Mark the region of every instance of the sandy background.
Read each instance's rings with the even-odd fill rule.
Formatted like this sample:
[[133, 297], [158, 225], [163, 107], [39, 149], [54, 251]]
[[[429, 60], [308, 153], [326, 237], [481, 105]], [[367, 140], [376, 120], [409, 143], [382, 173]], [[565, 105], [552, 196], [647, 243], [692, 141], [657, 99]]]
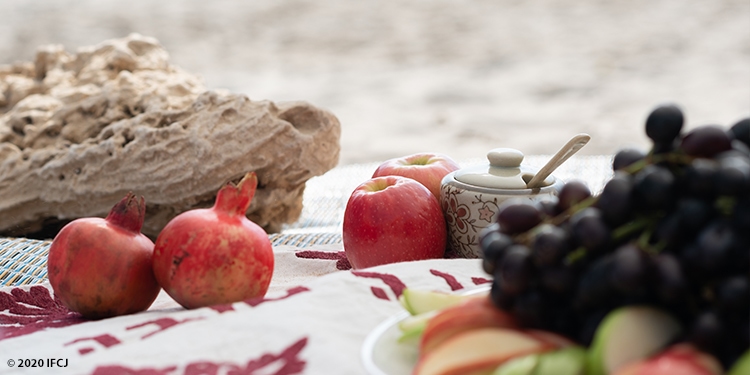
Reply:
[[157, 38], [171, 54], [172, 62], [204, 78], [207, 86], [246, 94], [252, 99], [305, 100], [336, 113], [343, 126], [341, 164], [372, 162], [422, 151], [442, 152], [459, 159], [482, 157], [489, 148], [513, 146], [529, 154], [552, 154], [573, 134], [586, 131], [593, 139], [581, 152], [585, 154], [610, 154], [625, 146], [648, 147], [642, 124], [651, 108], [665, 101], [677, 102], [686, 112], [688, 128], [709, 123], [729, 125], [750, 114], [750, 0], [541, 0], [409, 1], [217, 0], [127, 0], [58, 0], [12, 1], [0, 1], [0, 64], [32, 59], [39, 44], [62, 44], [69, 50], [136, 32]]

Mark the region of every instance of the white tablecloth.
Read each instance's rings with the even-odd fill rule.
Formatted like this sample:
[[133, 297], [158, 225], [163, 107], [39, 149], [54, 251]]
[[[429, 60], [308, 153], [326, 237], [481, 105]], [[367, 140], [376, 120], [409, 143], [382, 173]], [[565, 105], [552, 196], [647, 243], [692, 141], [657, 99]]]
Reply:
[[[358, 271], [340, 270], [346, 266], [339, 261], [341, 246], [325, 246], [312, 249], [276, 248], [276, 270], [266, 298], [186, 311], [163, 293], [147, 312], [96, 321], [84, 321], [51, 299], [48, 284], [0, 289], [0, 308], [4, 325], [0, 329], [0, 374], [214, 374], [365, 374], [360, 356], [362, 344], [368, 334], [384, 320], [403, 311], [397, 299], [405, 287], [451, 292], [468, 290], [489, 282], [478, 260], [446, 259], [393, 264]], [[43, 360], [44, 368], [20, 368], [18, 363], [33, 359]], [[52, 358], [55, 366], [67, 364], [67, 367], [46, 367]]]

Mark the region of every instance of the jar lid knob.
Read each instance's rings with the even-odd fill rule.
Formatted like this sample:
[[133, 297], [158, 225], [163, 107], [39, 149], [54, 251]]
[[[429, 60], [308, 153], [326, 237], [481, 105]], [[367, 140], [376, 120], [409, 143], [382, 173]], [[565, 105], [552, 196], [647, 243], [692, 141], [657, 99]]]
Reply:
[[515, 149], [509, 148], [497, 148], [489, 151], [487, 157], [491, 166], [496, 167], [502, 167], [507, 168], [520, 167], [521, 164], [524, 158], [524, 154], [520, 151]]

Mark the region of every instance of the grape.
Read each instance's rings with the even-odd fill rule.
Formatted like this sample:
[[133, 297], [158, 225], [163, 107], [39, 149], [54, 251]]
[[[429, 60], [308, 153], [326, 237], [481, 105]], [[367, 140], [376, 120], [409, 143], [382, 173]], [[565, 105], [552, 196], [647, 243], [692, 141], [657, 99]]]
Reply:
[[674, 104], [660, 106], [653, 110], [649, 115], [646, 121], [646, 135], [653, 140], [655, 144], [671, 144], [679, 135], [683, 125], [684, 117], [681, 109]]
[[712, 199], [715, 195], [717, 190], [716, 183], [717, 176], [719, 169], [719, 164], [714, 160], [700, 158], [695, 160], [686, 168], [684, 177], [680, 186], [689, 194], [694, 196], [708, 199]]
[[749, 157], [750, 159], [750, 146], [748, 146], [743, 142], [739, 140], [734, 139], [731, 141], [732, 149], [728, 152], [734, 152], [738, 155], [742, 156], [743, 157]]
[[674, 184], [675, 180], [674, 176], [668, 168], [654, 165], [649, 165], [637, 173], [634, 178], [634, 190], [636, 195], [636, 199], [648, 209], [653, 209], [666, 208], [673, 202], [675, 197], [674, 192], [675, 188]]
[[699, 233], [695, 245], [685, 250], [685, 260], [690, 267], [690, 269], [703, 276], [712, 276], [718, 273], [726, 263], [733, 248], [736, 244], [736, 239], [729, 223], [723, 220], [719, 220], [711, 223]]
[[683, 273], [679, 260], [673, 254], [660, 254], [654, 258], [653, 262], [654, 266], [654, 271], [656, 294], [660, 301], [668, 305], [674, 305], [685, 301], [685, 297], [688, 291], [688, 283]]
[[738, 233], [746, 233], [750, 232], [750, 199], [746, 198], [737, 202], [734, 208], [732, 219], [732, 223]]
[[652, 239], [653, 243], [663, 246], [667, 249], [671, 250], [682, 245], [689, 239], [690, 233], [684, 231], [683, 227], [685, 218], [679, 212], [674, 212], [659, 220], [657, 224], [656, 224]]
[[612, 299], [616, 298], [615, 288], [612, 282], [612, 275], [615, 265], [615, 259], [611, 253], [596, 260], [581, 277], [577, 286], [574, 300], [578, 309], [588, 309], [601, 307], [610, 305]]
[[633, 179], [631, 175], [617, 170], [612, 178], [605, 185], [597, 200], [596, 207], [600, 209], [606, 222], [611, 225], [618, 225], [623, 223], [629, 219], [632, 208], [631, 196], [633, 189]]
[[724, 329], [718, 314], [714, 311], [704, 311], [695, 320], [689, 331], [689, 340], [699, 348], [711, 352], [721, 343]]
[[718, 126], [700, 126], [682, 136], [684, 117], [677, 105], [658, 106], [646, 119], [646, 133], [652, 140], [651, 152], [647, 154], [633, 149], [619, 150], [612, 159], [613, 176], [595, 196], [581, 180], [564, 183], [557, 197], [541, 202], [505, 205], [497, 213], [498, 222], [480, 236], [483, 253], [483, 268], [494, 277], [490, 296], [495, 305], [513, 314], [523, 327], [551, 330], [588, 346], [602, 318], [616, 307], [635, 304], [652, 306], [664, 310], [680, 321], [685, 331], [674, 343], [690, 343], [716, 357], [727, 368], [750, 347], [750, 147], [750, 117], [725, 130]]
[[497, 231], [490, 231], [481, 238], [480, 246], [482, 250], [483, 263], [482, 263], [484, 271], [489, 274], [494, 274], [498, 260], [502, 258], [508, 248], [513, 244], [513, 240], [508, 236]]
[[734, 276], [722, 281], [717, 287], [716, 294], [718, 307], [725, 311], [738, 312], [743, 315], [747, 315], [750, 307], [750, 283], [747, 277], [739, 276]]
[[544, 313], [545, 309], [544, 299], [540, 293], [535, 291], [532, 291], [525, 293], [516, 298], [513, 308], [514, 315], [524, 327], [537, 328], [541, 328], [545, 321]]
[[639, 296], [645, 293], [645, 289], [650, 282], [650, 266], [648, 256], [639, 248], [635, 244], [629, 243], [615, 250], [614, 257], [614, 266], [612, 275], [612, 279], [614, 287], [624, 294], [630, 296]]
[[502, 280], [502, 288], [503, 292], [511, 296], [516, 296], [525, 291], [531, 280], [533, 269], [533, 264], [531, 258], [531, 250], [527, 247], [523, 245], [511, 245], [500, 260], [496, 269], [495, 277]]
[[[680, 218], [684, 231], [694, 232], [704, 227], [714, 216], [715, 212], [711, 202], [705, 200], [689, 197], [679, 200], [675, 212]], [[687, 234], [683, 232], [682, 235], [686, 236]]]
[[743, 157], [733, 156], [720, 159], [720, 165], [716, 177], [716, 184], [718, 193], [722, 195], [730, 195], [734, 196], [745, 195], [750, 192], [750, 161]]
[[533, 240], [532, 251], [532, 257], [535, 264], [540, 267], [547, 266], [551, 266], [557, 264], [570, 251], [570, 245], [568, 236], [564, 229], [550, 224], [545, 224], [540, 226]]
[[497, 222], [500, 226], [502, 233], [513, 234], [524, 232], [532, 228], [541, 222], [542, 218], [541, 212], [530, 202], [523, 202], [521, 203], [509, 203], [504, 205], [497, 215]]
[[538, 210], [541, 214], [543, 218], [551, 218], [555, 216], [560, 213], [557, 209], [558, 204], [558, 200], [556, 196], [550, 196], [550, 197], [536, 201], [535, 200], [535, 204]]
[[681, 143], [681, 148], [687, 155], [699, 157], [705, 157], [710, 158], [720, 153], [731, 149], [731, 139], [727, 133], [721, 127], [713, 125], [706, 125], [694, 129], [684, 136]]
[[546, 290], [555, 295], [566, 296], [570, 294], [574, 289], [577, 279], [575, 270], [571, 267], [560, 265], [555, 266], [543, 269], [540, 276], [541, 285]]
[[580, 181], [572, 180], [574, 181], [567, 182], [561, 189], [558, 195], [558, 211], [562, 212], [583, 201], [591, 196], [591, 192], [587, 185]]
[[730, 129], [731, 134], [732, 133], [733, 138], [742, 142], [748, 147], [750, 147], [750, 118], [746, 118], [735, 123]]
[[501, 309], [506, 310], [510, 310], [514, 303], [514, 297], [509, 294], [504, 292], [501, 278], [495, 277], [492, 284], [490, 292], [490, 297], [494, 305]]
[[644, 159], [647, 156], [642, 151], [635, 149], [624, 149], [617, 152], [614, 157], [612, 163], [612, 167], [614, 171], [622, 170], [635, 163]]
[[611, 230], [604, 221], [600, 209], [593, 207], [588, 207], [577, 213], [571, 219], [571, 228], [573, 240], [581, 246], [594, 253], [599, 252], [605, 248], [610, 243], [611, 237]]

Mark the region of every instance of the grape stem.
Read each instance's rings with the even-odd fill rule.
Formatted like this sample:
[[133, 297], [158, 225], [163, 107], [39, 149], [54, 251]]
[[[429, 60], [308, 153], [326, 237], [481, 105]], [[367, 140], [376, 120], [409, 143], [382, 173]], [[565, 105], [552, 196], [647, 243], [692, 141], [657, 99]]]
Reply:
[[544, 219], [535, 227], [523, 233], [518, 234], [513, 238], [516, 243], [523, 244], [529, 246], [536, 230], [545, 224], [550, 224], [555, 226], [559, 226], [569, 219], [573, 214], [579, 211], [591, 206], [596, 203], [598, 197], [591, 196], [573, 205], [561, 213], [553, 217]]
[[689, 165], [695, 158], [682, 153], [673, 152], [660, 154], [655, 154], [651, 152], [644, 158], [631, 164], [623, 169], [624, 172], [633, 175], [649, 165], [667, 161], [670, 164], [685, 165]]
[[634, 233], [636, 233], [647, 227], [655, 221], [654, 218], [648, 217], [644, 217], [636, 220], [631, 221], [613, 230], [612, 235], [613, 240], [619, 240], [624, 238]]

